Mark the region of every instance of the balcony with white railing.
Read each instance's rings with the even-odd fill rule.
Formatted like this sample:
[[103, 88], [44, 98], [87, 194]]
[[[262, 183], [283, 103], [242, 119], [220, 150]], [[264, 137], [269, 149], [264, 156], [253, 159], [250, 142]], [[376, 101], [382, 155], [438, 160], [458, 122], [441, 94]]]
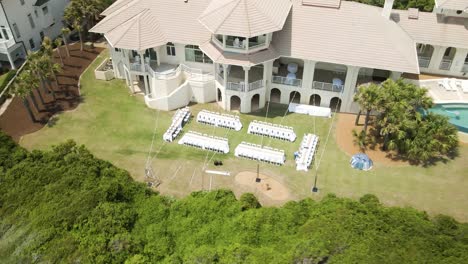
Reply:
[[267, 34], [264, 35], [248, 38], [243, 37], [231, 36], [213, 35], [212, 39], [213, 43], [217, 45], [220, 48], [226, 51], [240, 53], [249, 53], [258, 51], [264, 49], [268, 48], [269, 42]]
[[[16, 44], [11, 31], [9, 28], [3, 28], [2, 31], [3, 39], [0, 40], [0, 53], [7, 53], [9, 48], [10, 48]], [[6, 39], [5, 34], [9, 35], [8, 36], [8, 39]]]
[[314, 74], [314, 80], [312, 84], [312, 89], [334, 92], [342, 92], [344, 87], [344, 82], [346, 78], [346, 68], [338, 68], [334, 71], [320, 68], [316, 68]]
[[288, 85], [290, 86], [301, 87], [302, 85], [302, 81], [301, 79], [297, 79], [280, 76], [273, 76], [272, 78], [272, 82], [278, 84]]
[[422, 68], [428, 68], [430, 63], [431, 57], [429, 57], [419, 56], [418, 59], [419, 63], [419, 67]]
[[264, 83], [263, 80], [257, 80], [259, 81], [252, 82], [247, 85], [246, 86], [244, 82], [235, 83], [233, 82], [228, 82], [226, 88], [228, 90], [240, 92], [247, 92], [252, 91], [263, 88], [264, 87]]
[[313, 89], [324, 90], [324, 91], [337, 92], [342, 92], [344, 88], [344, 86], [331, 83], [322, 82], [316, 81], [314, 81], [313, 84]]
[[300, 65], [297, 66], [297, 71], [294, 73], [289, 73], [287, 64], [280, 64], [278, 59], [274, 64], [273, 69], [272, 83], [280, 84], [285, 85], [297, 87], [302, 87], [303, 67]]
[[439, 69], [444, 70], [450, 70], [452, 63], [452, 59], [443, 59], [440, 64]]

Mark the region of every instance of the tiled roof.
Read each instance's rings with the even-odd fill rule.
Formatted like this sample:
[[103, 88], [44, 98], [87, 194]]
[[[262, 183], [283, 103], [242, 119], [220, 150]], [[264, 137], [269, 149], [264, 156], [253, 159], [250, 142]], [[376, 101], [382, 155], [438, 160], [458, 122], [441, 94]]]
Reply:
[[381, 16], [382, 8], [375, 7], [354, 2], [342, 1], [339, 9], [308, 6], [301, 5], [301, 0], [294, 0], [292, 12], [288, 18], [282, 31], [274, 34], [273, 41], [279, 53], [286, 56], [347, 65], [404, 72], [419, 73], [415, 41], [394, 22]]
[[468, 19], [460, 17], [445, 17], [435, 13], [419, 12], [418, 19], [412, 19], [408, 18], [408, 11], [398, 10], [394, 10], [392, 13], [391, 18], [399, 24], [417, 43], [437, 45], [448, 47], [463, 48], [468, 48]]
[[436, 5], [439, 9], [440, 8], [455, 10], [464, 10], [468, 9], [468, 1], [464, 0], [436, 0]]
[[212, 0], [199, 18], [199, 21], [209, 30], [214, 34], [220, 34], [247, 37], [252, 37], [281, 30], [291, 7], [291, 2], [288, 0], [274, 0], [274, 4], [271, 0]]

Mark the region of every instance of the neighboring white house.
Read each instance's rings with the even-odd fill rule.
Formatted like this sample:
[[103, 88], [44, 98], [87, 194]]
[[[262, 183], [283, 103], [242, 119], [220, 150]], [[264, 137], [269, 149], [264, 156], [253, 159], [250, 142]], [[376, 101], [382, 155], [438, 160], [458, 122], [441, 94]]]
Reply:
[[[388, 78], [398, 79], [402, 73], [418, 74], [422, 72], [459, 76], [464, 76], [467, 71], [468, 36], [466, 8], [458, 10], [465, 0], [448, 0], [436, 5], [434, 13], [423, 13], [413, 9], [406, 11], [392, 10], [393, 0], [387, 0], [383, 9], [354, 2], [334, 0], [119, 0], [101, 14], [107, 16], [90, 31], [103, 34], [108, 41], [116, 76], [125, 79], [133, 92], [136, 86], [144, 90], [146, 104], [152, 108], [170, 110], [184, 106], [191, 102], [203, 103], [215, 101], [226, 110], [237, 110], [247, 113], [264, 107], [267, 101], [286, 104], [292, 102], [317, 105], [348, 112], [357, 112], [358, 106], [352, 99], [358, 85], [373, 82], [380, 82]], [[431, 46], [435, 51], [429, 52]]]
[[39, 48], [43, 37], [47, 36], [54, 38], [58, 36], [63, 26], [62, 20], [65, 7], [69, 4], [69, 0], [0, 0], [0, 63], [10, 64], [13, 69], [18, 66], [15, 62], [25, 58], [26, 54], [26, 50], [35, 50]]

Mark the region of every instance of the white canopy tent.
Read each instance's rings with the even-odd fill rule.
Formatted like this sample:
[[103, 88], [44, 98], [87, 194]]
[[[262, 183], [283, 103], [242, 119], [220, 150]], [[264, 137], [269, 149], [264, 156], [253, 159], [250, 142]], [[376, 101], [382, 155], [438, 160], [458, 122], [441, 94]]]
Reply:
[[200, 148], [200, 149], [213, 151], [226, 154], [229, 153], [229, 148], [228, 139], [224, 138], [217, 137], [205, 135], [201, 134], [197, 132], [189, 131], [179, 140], [178, 144], [190, 146]]
[[235, 157], [242, 157], [263, 162], [265, 162], [276, 165], [283, 165], [286, 159], [284, 151], [267, 147], [262, 147], [262, 146], [249, 143], [243, 142], [237, 146], [235, 150]]
[[331, 116], [331, 109], [327, 107], [321, 107], [309, 105], [290, 103], [289, 106], [288, 111], [301, 114], [305, 114], [313, 116], [326, 117], [330, 118]]
[[242, 129], [242, 124], [239, 117], [237, 116], [225, 114], [211, 112], [206, 110], [203, 110], [198, 113], [197, 118], [197, 122], [205, 124], [212, 125], [218, 127], [222, 127], [239, 131]]
[[172, 142], [180, 133], [181, 132], [183, 127], [189, 120], [191, 115], [190, 110], [188, 107], [184, 107], [186, 108], [178, 109], [173, 117], [172, 122], [170, 126], [163, 136], [163, 139], [168, 142]]
[[295, 141], [296, 137], [296, 135], [292, 127], [290, 127], [254, 120], [249, 124], [248, 131], [249, 134], [262, 135], [279, 139], [286, 140], [293, 142]]

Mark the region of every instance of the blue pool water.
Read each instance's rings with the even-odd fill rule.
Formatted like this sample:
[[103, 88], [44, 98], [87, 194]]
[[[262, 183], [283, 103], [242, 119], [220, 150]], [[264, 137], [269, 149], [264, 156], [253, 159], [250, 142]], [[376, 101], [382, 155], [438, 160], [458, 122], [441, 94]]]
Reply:
[[440, 104], [433, 106], [429, 111], [449, 117], [449, 122], [455, 125], [458, 129], [458, 130], [463, 132], [468, 133], [468, 104]]

